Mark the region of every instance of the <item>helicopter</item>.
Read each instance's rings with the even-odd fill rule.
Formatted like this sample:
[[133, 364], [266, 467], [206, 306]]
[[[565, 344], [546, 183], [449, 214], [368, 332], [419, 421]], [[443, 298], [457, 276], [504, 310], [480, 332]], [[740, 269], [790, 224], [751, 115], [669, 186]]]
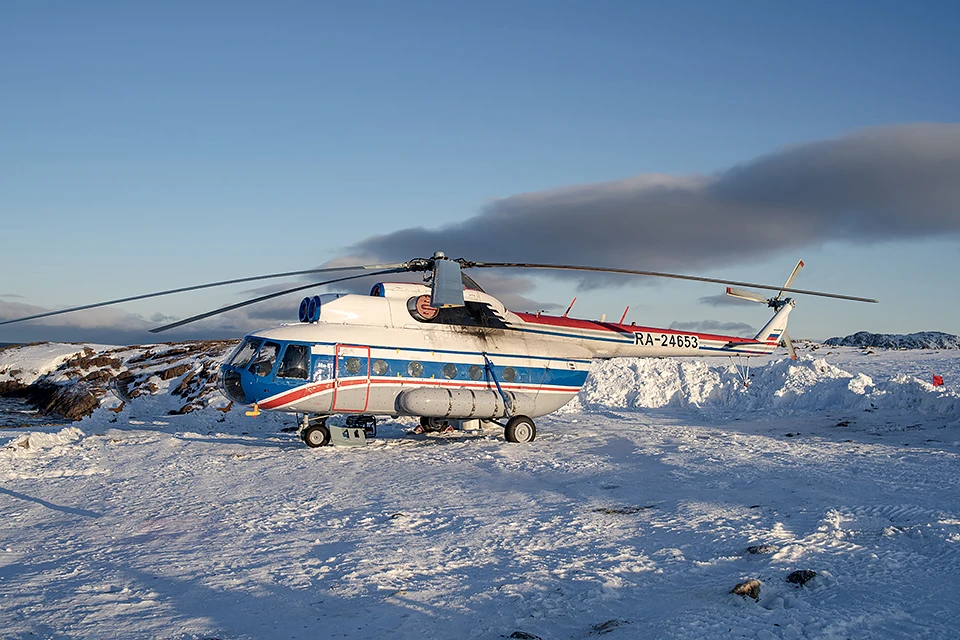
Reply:
[[[786, 329], [795, 301], [788, 293], [876, 303], [874, 299], [792, 288], [804, 262], [799, 261], [782, 287], [662, 272], [600, 267], [530, 263], [475, 262], [438, 253], [400, 263], [330, 267], [248, 277], [150, 293], [3, 321], [0, 325], [159, 296], [258, 280], [349, 271], [361, 272], [294, 287], [240, 302], [151, 329], [155, 334], [225, 312], [290, 293], [354, 279], [422, 271], [424, 283], [379, 281], [368, 294], [323, 294], [304, 298], [299, 305], [299, 322], [261, 329], [248, 334], [220, 366], [217, 385], [230, 402], [253, 407], [246, 415], [257, 416], [264, 410], [300, 414], [298, 434], [308, 447], [362, 443], [376, 434], [376, 417], [415, 417], [424, 430], [478, 429], [489, 424], [502, 428], [506, 442], [531, 443], [537, 435], [535, 418], [554, 412], [573, 399], [584, 385], [593, 360], [620, 357], [748, 357], [772, 354], [781, 344], [795, 360], [796, 352]], [[482, 267], [626, 274], [725, 284], [729, 297], [766, 304], [774, 314], [753, 338], [624, 324], [627, 311], [618, 322], [569, 318], [570, 306], [561, 316], [511, 311], [463, 271]], [[346, 429], [327, 424], [331, 416], [346, 416]], [[777, 291], [771, 298], [739, 287]]]

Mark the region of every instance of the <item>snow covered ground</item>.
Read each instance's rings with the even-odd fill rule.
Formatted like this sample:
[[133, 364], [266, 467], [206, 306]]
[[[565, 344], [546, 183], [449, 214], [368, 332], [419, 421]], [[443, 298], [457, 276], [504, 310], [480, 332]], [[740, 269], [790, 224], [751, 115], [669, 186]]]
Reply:
[[[143, 397], [116, 415], [103, 408], [68, 428], [0, 430], [0, 637], [81, 638], [502, 638], [694, 638], [723, 636], [767, 638], [954, 638], [960, 613], [960, 351], [878, 351], [805, 345], [797, 364], [778, 357], [751, 369], [753, 385], [745, 390], [725, 361], [619, 360], [599, 364], [579, 398], [557, 415], [538, 420], [539, 438], [530, 445], [507, 444], [495, 430], [479, 435], [411, 436], [406, 422], [385, 423], [376, 442], [360, 449], [308, 449], [284, 428], [294, 424], [289, 416], [222, 414], [210, 407], [187, 415], [166, 416], [163, 398]], [[729, 592], [748, 577], [762, 582], [758, 602]], [[786, 575], [803, 568], [818, 573], [806, 586], [789, 584]], [[945, 387], [930, 386], [933, 373], [945, 377]]]

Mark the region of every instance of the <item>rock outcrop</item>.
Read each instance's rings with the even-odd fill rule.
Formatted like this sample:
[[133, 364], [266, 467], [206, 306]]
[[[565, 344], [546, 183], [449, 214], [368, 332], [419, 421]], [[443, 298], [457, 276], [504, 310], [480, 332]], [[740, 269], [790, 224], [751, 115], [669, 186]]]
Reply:
[[152, 395], [163, 389], [177, 402], [168, 412], [184, 414], [206, 406], [214, 396], [221, 401], [216, 388], [216, 378], [220, 364], [236, 344], [236, 341], [196, 341], [125, 347], [98, 347], [91, 345], [75, 345], [76, 353], [49, 367], [49, 371], [26, 371], [19, 363], [30, 360], [30, 349], [39, 349], [44, 345], [27, 345], [0, 350], [0, 395], [25, 398], [42, 412], [73, 420], [79, 420], [95, 411], [108, 396], [116, 394], [124, 403], [145, 395]]

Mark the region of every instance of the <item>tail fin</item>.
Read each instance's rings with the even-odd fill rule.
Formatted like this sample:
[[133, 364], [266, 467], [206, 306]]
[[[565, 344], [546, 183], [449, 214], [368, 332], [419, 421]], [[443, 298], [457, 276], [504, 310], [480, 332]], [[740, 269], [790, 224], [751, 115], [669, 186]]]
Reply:
[[766, 324], [755, 337], [757, 341], [769, 343], [776, 345], [783, 343], [787, 348], [792, 358], [796, 360], [796, 355], [789, 337], [786, 331], [789, 315], [795, 306], [795, 300], [788, 298], [782, 300], [782, 305], [775, 314]]

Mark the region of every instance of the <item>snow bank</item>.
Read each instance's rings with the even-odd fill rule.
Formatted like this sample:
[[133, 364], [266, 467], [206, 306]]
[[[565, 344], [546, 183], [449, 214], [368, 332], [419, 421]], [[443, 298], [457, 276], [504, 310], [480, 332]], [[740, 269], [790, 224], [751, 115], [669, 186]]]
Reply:
[[13, 381], [25, 386], [32, 384], [41, 377], [56, 370], [61, 365], [72, 358], [83, 352], [85, 348], [94, 348], [94, 345], [80, 344], [44, 343], [36, 345], [26, 345], [3, 350], [0, 359], [0, 382]]
[[750, 370], [750, 387], [745, 387], [736, 367], [727, 364], [711, 365], [704, 361], [669, 359], [616, 359], [596, 364], [581, 393], [564, 411], [593, 411], [673, 407], [735, 412], [813, 412], [826, 410], [857, 411], [883, 409], [913, 410], [919, 413], [960, 418], [960, 394], [899, 373], [880, 382], [863, 373], [851, 373], [815, 355], [804, 354], [796, 362], [786, 358], [774, 360]]
[[53, 448], [75, 442], [84, 436], [83, 431], [75, 427], [67, 427], [55, 433], [34, 432], [16, 437], [6, 445], [6, 448], [19, 453], [29, 452], [31, 453]]

